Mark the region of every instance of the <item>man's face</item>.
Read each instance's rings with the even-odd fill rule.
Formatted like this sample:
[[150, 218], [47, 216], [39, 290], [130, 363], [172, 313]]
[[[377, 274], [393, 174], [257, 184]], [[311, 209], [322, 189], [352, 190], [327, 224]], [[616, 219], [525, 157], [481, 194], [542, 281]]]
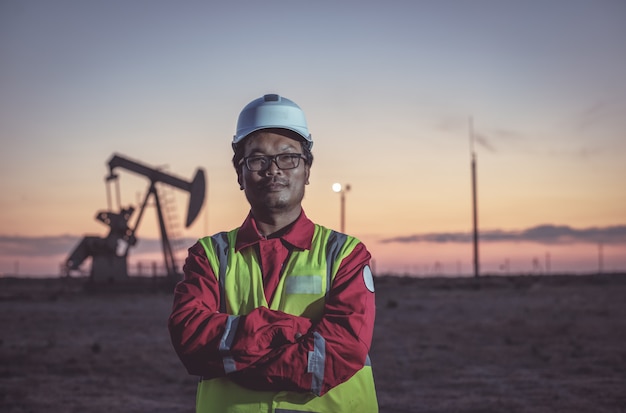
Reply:
[[[267, 212], [290, 212], [295, 208], [299, 209], [304, 195], [304, 186], [308, 183], [310, 168], [303, 159], [300, 158], [298, 167], [291, 169], [280, 169], [273, 160], [267, 169], [260, 171], [250, 171], [244, 163], [238, 170], [238, 180], [244, 191], [253, 211], [258, 213]], [[244, 149], [244, 157], [264, 155], [271, 156], [281, 154], [302, 154], [302, 147], [301, 142], [290, 137], [290, 132], [279, 130], [263, 130], [246, 139]]]

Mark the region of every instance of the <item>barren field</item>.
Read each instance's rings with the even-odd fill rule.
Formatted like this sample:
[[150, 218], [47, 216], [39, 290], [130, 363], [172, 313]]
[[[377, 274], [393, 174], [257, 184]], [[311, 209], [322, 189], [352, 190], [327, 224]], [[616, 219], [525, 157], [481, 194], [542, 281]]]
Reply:
[[[377, 277], [377, 321], [371, 353], [381, 412], [569, 412], [626, 412], [626, 275], [620, 274], [590, 276], [510, 277], [486, 277], [479, 279], [428, 279]], [[194, 412], [196, 377], [189, 377], [172, 350], [166, 326], [172, 295], [146, 282], [131, 291], [85, 292], [84, 280], [52, 279], [43, 280], [0, 279], [0, 411], [4, 413], [31, 412], [61, 413]]]

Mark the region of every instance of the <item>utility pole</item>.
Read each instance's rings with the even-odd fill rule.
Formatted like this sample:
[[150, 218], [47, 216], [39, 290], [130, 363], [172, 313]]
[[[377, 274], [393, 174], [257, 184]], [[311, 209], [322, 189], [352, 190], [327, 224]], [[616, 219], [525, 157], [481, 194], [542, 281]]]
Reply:
[[473, 221], [473, 251], [474, 277], [479, 278], [479, 249], [478, 230], [477, 207], [477, 194], [476, 171], [476, 155], [474, 149], [473, 120], [470, 116], [469, 122], [471, 166], [472, 188]]
[[335, 183], [331, 186], [334, 192], [340, 193], [340, 231], [345, 234], [345, 202], [346, 204], [345, 195], [352, 187], [347, 183], [344, 187], [339, 183]]
[[601, 240], [598, 244], [598, 273], [601, 274], [603, 273], [604, 268], [603, 249], [603, 244]]

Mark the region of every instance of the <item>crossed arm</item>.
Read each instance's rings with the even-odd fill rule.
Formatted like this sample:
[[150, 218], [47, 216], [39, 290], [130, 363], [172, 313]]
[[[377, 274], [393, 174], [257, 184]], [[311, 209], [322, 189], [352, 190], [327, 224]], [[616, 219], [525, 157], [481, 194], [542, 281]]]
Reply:
[[174, 348], [190, 374], [202, 376], [207, 379], [226, 376], [241, 385], [255, 390], [312, 392], [319, 396], [346, 380], [363, 367], [371, 344], [375, 313], [374, 293], [368, 290], [363, 279], [363, 267], [369, 263], [370, 254], [361, 243], [341, 264], [325, 304], [323, 317], [316, 323], [306, 318], [260, 307], [244, 316], [235, 316], [219, 312], [220, 304], [219, 286], [201, 246], [197, 244], [190, 249], [184, 268], [186, 278], [176, 287], [172, 312], [168, 324]]

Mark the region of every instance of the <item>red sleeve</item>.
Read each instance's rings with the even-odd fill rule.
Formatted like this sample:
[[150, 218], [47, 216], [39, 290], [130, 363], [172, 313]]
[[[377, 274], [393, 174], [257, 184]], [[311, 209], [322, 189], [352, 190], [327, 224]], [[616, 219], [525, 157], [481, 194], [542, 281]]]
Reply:
[[310, 329], [312, 323], [308, 319], [261, 307], [254, 310], [246, 316], [234, 316], [219, 312], [220, 304], [220, 293], [218, 281], [209, 264], [203, 247], [198, 242], [190, 250], [184, 266], [185, 278], [175, 288], [173, 308], [168, 321], [168, 325], [173, 346], [183, 364], [190, 374], [198, 375], [208, 378], [220, 377], [228, 373], [244, 369], [276, 348], [285, 344], [293, 343]]
[[[371, 344], [375, 315], [375, 295], [366, 285], [364, 271], [371, 257], [363, 244], [359, 244], [351, 254], [342, 261], [325, 305], [323, 318], [311, 331], [292, 344], [288, 343], [272, 351], [248, 368], [231, 376], [239, 384], [257, 390], [285, 390], [315, 393], [320, 396], [337, 385], [346, 381], [364, 366]], [[318, 348], [323, 345], [323, 376], [315, 385], [309, 363], [314, 349]]]
[[168, 321], [168, 325], [173, 346], [180, 359], [190, 374], [212, 377], [224, 376], [223, 359], [219, 352], [219, 343], [225, 331], [228, 315], [218, 312], [220, 299], [219, 287], [218, 282], [209, 264], [201, 244], [197, 243], [191, 247], [183, 268], [184, 272], [184, 280], [178, 283], [174, 292], [173, 308]]

